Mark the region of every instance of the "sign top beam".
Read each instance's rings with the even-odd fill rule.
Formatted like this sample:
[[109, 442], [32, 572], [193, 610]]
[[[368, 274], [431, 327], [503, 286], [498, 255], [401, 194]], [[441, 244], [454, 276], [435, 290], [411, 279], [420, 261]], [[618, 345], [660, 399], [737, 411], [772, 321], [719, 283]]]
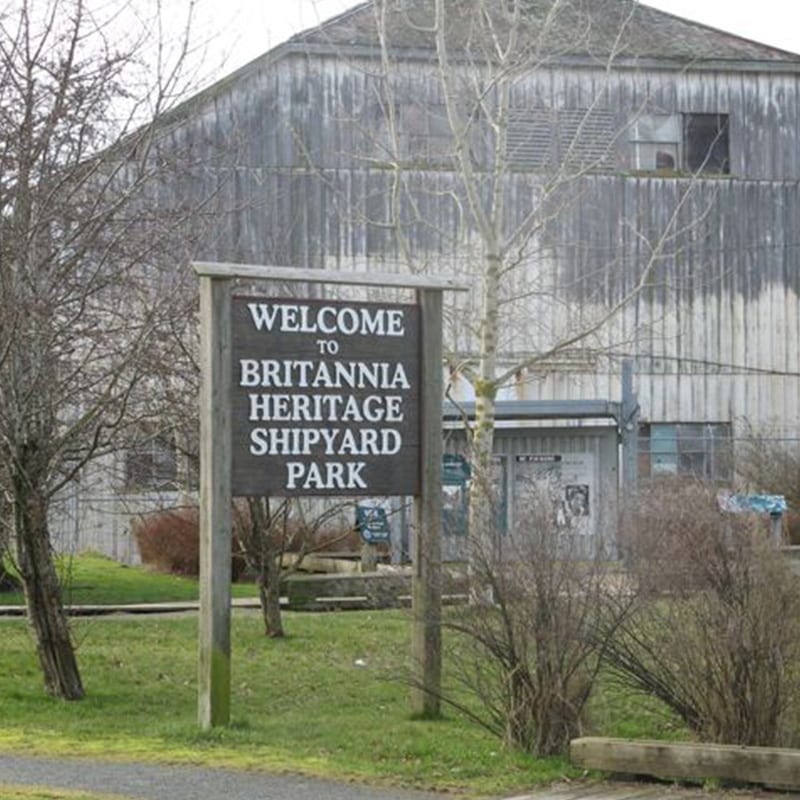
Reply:
[[280, 266], [266, 266], [230, 263], [204, 262], [192, 262], [192, 266], [197, 274], [202, 277], [221, 278], [243, 278], [255, 280], [275, 280], [287, 282], [305, 282], [398, 288], [461, 291], [467, 291], [469, 286], [458, 282], [455, 277], [445, 276], [411, 275], [406, 274], [329, 270]]

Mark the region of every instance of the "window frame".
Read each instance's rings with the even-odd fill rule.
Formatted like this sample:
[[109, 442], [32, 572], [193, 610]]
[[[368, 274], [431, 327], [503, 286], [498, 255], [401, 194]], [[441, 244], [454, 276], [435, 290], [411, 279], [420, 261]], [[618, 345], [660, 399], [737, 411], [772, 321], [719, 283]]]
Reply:
[[656, 479], [667, 477], [690, 477], [724, 483], [733, 478], [733, 425], [729, 422], [640, 422], [638, 441], [639, 472], [643, 478]]
[[124, 491], [130, 493], [143, 493], [173, 491], [177, 489], [180, 471], [178, 450], [174, 434], [163, 432], [157, 432], [131, 445], [124, 453]]
[[[653, 112], [639, 115], [632, 124], [629, 139], [632, 168], [639, 172], [665, 174], [729, 175], [731, 171], [730, 142], [730, 114], [718, 112]], [[645, 148], [653, 148], [653, 157], [643, 158]], [[716, 131], [711, 138], [704, 136], [713, 126]], [[698, 146], [705, 153], [701, 158], [696, 155]], [[659, 154], [664, 156], [664, 163], [658, 164]], [[669, 164], [666, 158], [671, 158], [675, 163]], [[705, 137], [706, 145], [701, 144]]]

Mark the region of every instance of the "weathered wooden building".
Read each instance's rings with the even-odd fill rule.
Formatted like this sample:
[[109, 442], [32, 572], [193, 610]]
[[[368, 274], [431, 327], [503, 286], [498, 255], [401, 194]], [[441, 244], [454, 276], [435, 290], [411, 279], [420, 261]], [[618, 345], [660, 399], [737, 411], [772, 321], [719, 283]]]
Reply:
[[[476, 290], [450, 307], [446, 323], [451, 397], [470, 400], [469, 366], [475, 354], [488, 240], [501, 254], [502, 357], [497, 370], [508, 375], [500, 400], [614, 399], [620, 396], [621, 362], [633, 358], [640, 413], [640, 473], [688, 473], [726, 480], [734, 476], [730, 455], [751, 427], [790, 439], [800, 436], [800, 157], [800, 57], [624, 0], [507, 0], [486, 4], [466, 0], [373, 0], [289, 40], [188, 101], [170, 119], [165, 142], [186, 154], [184, 193], [211, 197], [207, 235], [197, 259], [358, 270], [456, 272], [473, 282]], [[559, 445], [529, 443], [525, 453], [550, 452]], [[599, 472], [600, 455], [581, 466]], [[526, 455], [509, 443], [508, 457]], [[567, 432], [578, 421], [560, 420]]]

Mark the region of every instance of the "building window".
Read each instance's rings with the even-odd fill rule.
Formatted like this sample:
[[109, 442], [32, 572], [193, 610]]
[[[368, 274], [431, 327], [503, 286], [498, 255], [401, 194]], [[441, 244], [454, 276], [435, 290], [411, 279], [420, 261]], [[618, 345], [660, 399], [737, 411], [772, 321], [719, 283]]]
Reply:
[[174, 490], [177, 484], [178, 472], [178, 461], [175, 443], [172, 437], [156, 434], [136, 443], [126, 454], [126, 465], [125, 486], [128, 491], [154, 491]]
[[427, 102], [424, 98], [408, 100], [404, 102], [396, 101], [390, 106], [382, 100], [375, 100], [371, 105], [369, 125], [361, 132], [366, 138], [365, 149], [380, 163], [396, 163], [425, 166], [430, 168], [451, 167], [456, 148], [454, 136], [450, 128], [446, 109], [441, 103]]
[[729, 141], [729, 117], [724, 114], [692, 114], [643, 114], [635, 122], [631, 130], [631, 143], [633, 147], [633, 169], [645, 171], [681, 171], [695, 173], [730, 174]]
[[717, 114], [685, 114], [684, 119], [685, 165], [690, 172], [704, 172], [726, 174], [730, 173], [728, 119], [727, 115]]
[[672, 170], [678, 169], [681, 162], [681, 128], [679, 115], [661, 115], [653, 114], [639, 116], [633, 127], [631, 140], [633, 145], [634, 169], [650, 171], [663, 169]]
[[730, 423], [651, 423], [640, 426], [639, 443], [639, 464], [641, 477], [684, 476], [717, 481], [729, 481], [732, 476], [732, 432]]

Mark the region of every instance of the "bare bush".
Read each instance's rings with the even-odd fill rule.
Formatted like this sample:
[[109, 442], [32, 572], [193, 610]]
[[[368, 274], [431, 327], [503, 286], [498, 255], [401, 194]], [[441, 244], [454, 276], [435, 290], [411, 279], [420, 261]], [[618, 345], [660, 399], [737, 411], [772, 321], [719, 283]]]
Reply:
[[134, 521], [132, 525], [132, 531], [138, 545], [139, 553], [143, 563], [159, 571], [182, 575], [197, 576], [199, 572], [199, 542], [197, 512], [192, 510], [159, 512]]
[[[162, 511], [144, 516], [132, 523], [132, 531], [137, 543], [142, 562], [160, 571], [178, 575], [197, 577], [199, 573], [199, 513], [197, 507], [189, 507]], [[244, 571], [245, 562], [237, 550], [242, 534], [240, 530], [235, 530], [233, 535], [234, 539], [234, 551], [232, 555], [232, 578], [236, 581]]]
[[697, 483], [669, 483], [645, 490], [627, 516], [624, 539], [631, 579], [647, 598], [630, 617], [622, 621], [615, 636], [604, 639], [609, 664], [615, 677], [628, 686], [658, 697], [677, 713], [700, 738], [721, 743], [772, 746], [791, 742], [789, 721], [800, 684], [800, 640], [797, 620], [800, 609], [800, 586], [762, 527], [746, 516], [726, 514], [719, 510], [713, 488]]
[[474, 551], [479, 557], [472, 562], [481, 585], [490, 587], [493, 603], [474, 604], [447, 625], [458, 634], [454, 655], [457, 683], [479, 702], [477, 706], [444, 697], [509, 744], [540, 757], [564, 753], [571, 739], [581, 731], [585, 708], [600, 665], [603, 646], [599, 631], [611, 633], [628, 611], [632, 600], [616, 591], [600, 559], [601, 548], [596, 548], [597, 555], [588, 560], [578, 559], [580, 532], [567, 521], [559, 520], [559, 492], [545, 484], [532, 487], [518, 514], [520, 521], [504, 548], [507, 557], [500, 563], [478, 545]]

